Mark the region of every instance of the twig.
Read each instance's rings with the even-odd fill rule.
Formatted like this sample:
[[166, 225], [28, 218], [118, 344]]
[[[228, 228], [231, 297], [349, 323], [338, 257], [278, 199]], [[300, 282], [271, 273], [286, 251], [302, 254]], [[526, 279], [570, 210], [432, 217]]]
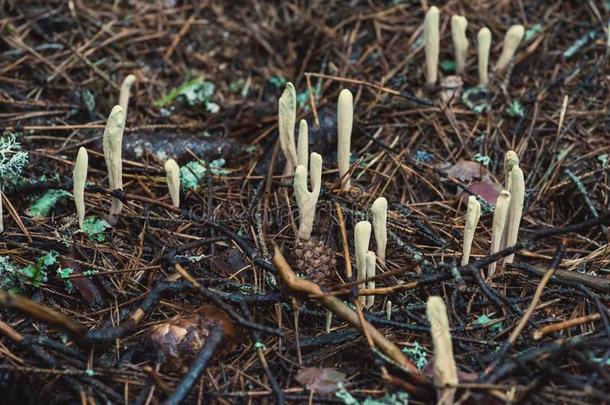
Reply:
[[8, 293], [0, 288], [0, 305], [9, 308], [19, 311], [52, 326], [57, 327], [68, 332], [74, 336], [82, 337], [87, 329], [85, 326], [54, 310], [39, 304], [29, 299], [16, 294]]
[[[364, 321], [362, 326], [367, 329], [373, 342], [387, 355], [405, 369], [414, 380], [422, 384], [429, 384], [427, 378], [420, 373], [415, 365], [411, 363], [397, 346], [382, 335], [379, 331], [366, 321]], [[307, 294], [318, 294], [322, 291], [319, 286], [307, 280], [301, 279], [296, 276], [286, 261], [279, 248], [275, 245], [275, 253], [273, 261], [278, 271], [278, 274], [285, 284], [292, 290]], [[350, 324], [354, 328], [360, 329], [360, 321], [357, 314], [341, 301], [335, 297], [330, 296], [328, 297], [321, 297], [320, 300], [325, 307]]]
[[595, 321], [601, 318], [601, 313], [594, 313], [587, 315], [558, 322], [552, 324], [546, 325], [538, 329], [533, 332], [533, 339], [538, 340], [549, 334], [557, 332], [587, 323]]
[[306, 78], [309, 77], [316, 77], [342, 82], [365, 86], [373, 88], [377, 90], [412, 101], [418, 104], [429, 106], [434, 106], [434, 103], [428, 100], [419, 98], [414, 96], [403, 93], [399, 91], [369, 82], [363, 80], [353, 79], [335, 76], [328, 75], [320, 73], [310, 72], [305, 72], [304, 74]]
[[350, 280], [352, 279], [352, 268], [350, 255], [349, 248], [349, 241], [347, 235], [343, 213], [340, 204], [335, 200], [335, 206], [341, 234], [343, 247], [343, 251], [345, 267], [345, 274], [347, 279]]

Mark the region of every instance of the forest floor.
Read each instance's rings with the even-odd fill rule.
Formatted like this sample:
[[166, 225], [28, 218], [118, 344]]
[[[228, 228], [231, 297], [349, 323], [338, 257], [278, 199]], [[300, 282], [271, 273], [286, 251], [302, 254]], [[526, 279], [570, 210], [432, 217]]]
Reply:
[[[0, 113], [4, 230], [0, 239], [0, 394], [6, 403], [171, 403], [182, 388], [186, 403], [306, 403], [375, 404], [437, 403], [437, 395], [452, 395], [459, 403], [601, 403], [610, 399], [610, 258], [608, 201], [610, 197], [610, 50], [608, 42], [609, 1], [436, 1], [441, 11], [441, 78], [454, 74], [450, 17], [458, 13], [468, 18], [469, 51], [461, 96], [443, 100], [449, 90], [425, 84], [423, 18], [430, 1], [140, 1], [0, 1]], [[323, 178], [312, 237], [323, 245], [321, 256], [337, 262], [317, 293], [286, 277], [294, 263], [298, 210], [278, 138], [278, 99], [289, 80], [297, 91], [297, 116], [309, 122], [310, 149], [323, 157]], [[525, 179], [525, 202], [514, 263], [499, 264], [492, 278], [488, 272], [493, 207], [504, 182], [504, 156], [508, 150], [516, 150]], [[370, 217], [371, 203], [383, 195], [388, 201], [388, 243], [385, 263], [378, 264], [373, 303], [366, 309], [358, 302], [355, 275], [354, 225]], [[109, 190], [101, 137], [125, 76], [135, 74], [123, 140], [123, 192]], [[434, 349], [425, 307], [429, 296], [441, 296], [446, 305], [459, 381], [454, 392], [434, 385]], [[476, 33], [485, 25], [492, 31], [491, 66], [499, 56], [505, 31], [513, 24], [524, 24], [526, 34], [508, 70], [492, 76], [486, 91], [477, 88]], [[354, 94], [351, 191], [342, 193], [337, 168], [337, 96], [344, 87]], [[80, 232], [71, 191], [74, 162], [79, 147], [87, 148], [89, 160], [85, 229]], [[460, 267], [467, 194], [477, 195], [484, 204], [472, 247], [470, 265]], [[163, 164], [173, 157], [183, 169], [180, 210], [171, 206]], [[125, 202], [119, 221], [111, 227], [106, 221], [112, 195]]]

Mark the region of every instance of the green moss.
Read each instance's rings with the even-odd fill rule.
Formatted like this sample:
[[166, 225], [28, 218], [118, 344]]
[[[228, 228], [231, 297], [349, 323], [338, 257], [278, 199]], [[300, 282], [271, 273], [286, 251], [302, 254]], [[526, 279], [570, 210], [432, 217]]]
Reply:
[[416, 340], [411, 347], [403, 348], [402, 351], [414, 362], [418, 369], [422, 369], [426, 366], [428, 362], [427, 357], [427, 353], [424, 347], [422, 347]]
[[209, 113], [217, 113], [219, 110], [219, 106], [211, 100], [215, 91], [215, 83], [206, 80], [202, 77], [197, 77], [193, 79], [188, 79], [179, 86], [171, 90], [168, 94], [157, 100], [152, 104], [156, 107], [163, 107], [168, 105], [178, 98], [183, 99], [186, 104], [191, 107], [199, 105], [203, 105]]
[[541, 23], [536, 23], [524, 33], [524, 37], [523, 39], [524, 43], [530, 42], [532, 40], [541, 32], [542, 32], [543, 27]]
[[[492, 321], [487, 315], [483, 314], [484, 315], [479, 316], [476, 321], [475, 323], [479, 325], [485, 325], [490, 322], [492, 322]], [[504, 327], [502, 323], [496, 323], [490, 327], [490, 331], [495, 332], [502, 330]]]
[[49, 190], [39, 198], [31, 205], [27, 211], [28, 215], [35, 217], [44, 217], [48, 216], [57, 203], [63, 199], [72, 196], [72, 194], [64, 190], [54, 189]]
[[238, 94], [242, 92], [244, 88], [246, 83], [244, 79], [240, 78], [236, 80], [235, 80], [229, 84], [229, 89], [228, 87], [229, 92], [230, 92], [234, 94]]
[[456, 68], [456, 64], [454, 60], [453, 60], [444, 59], [440, 61], [439, 65], [441, 69], [445, 72], [455, 72]]
[[72, 268], [58, 268], [56, 272], [59, 278], [64, 279], [65, 288], [68, 293], [71, 293], [74, 289], [72, 282], [69, 280], [69, 276], [75, 272]]
[[462, 95], [461, 101], [472, 111], [478, 114], [482, 114], [483, 113], [491, 110], [491, 106], [488, 102], [488, 92], [485, 86], [478, 86], [466, 89]]
[[229, 171], [223, 168], [226, 162], [224, 158], [219, 158], [207, 163], [204, 161], [192, 161], [180, 167], [180, 180], [181, 188], [185, 191], [198, 189], [200, 183], [203, 179], [208, 168], [213, 175], [227, 175]]
[[513, 100], [507, 108], [506, 110], [509, 116], [519, 118], [523, 117], [525, 114], [525, 110], [523, 106], [519, 100]]
[[38, 257], [35, 263], [19, 269], [11, 262], [9, 257], [5, 256], [0, 256], [0, 287], [12, 292], [21, 293], [25, 283], [29, 283], [33, 288], [39, 288], [42, 283], [47, 281], [47, 272], [49, 268], [57, 264], [58, 252], [52, 251]]
[[283, 88], [287, 82], [287, 79], [282, 76], [277, 75], [273, 75], [275, 76], [270, 77], [267, 81], [270, 85], [278, 89]]
[[28, 153], [22, 150], [18, 138], [19, 135], [15, 133], [8, 133], [0, 138], [0, 186], [4, 186], [16, 183], [19, 179], [23, 170], [28, 162]]
[[112, 227], [106, 220], [96, 218], [95, 216], [91, 216], [86, 218], [83, 223], [83, 232], [88, 236], [89, 240], [94, 241], [101, 242], [105, 241], [105, 237], [104, 233], [107, 228]]

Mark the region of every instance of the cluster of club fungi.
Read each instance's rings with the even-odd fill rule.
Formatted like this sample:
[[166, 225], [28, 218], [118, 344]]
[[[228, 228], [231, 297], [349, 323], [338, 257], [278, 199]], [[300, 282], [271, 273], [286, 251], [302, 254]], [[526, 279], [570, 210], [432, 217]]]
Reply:
[[[287, 84], [278, 102], [278, 119], [279, 141], [285, 159], [284, 176], [292, 177], [294, 195], [299, 211], [299, 224], [290, 263], [299, 276], [324, 288], [336, 284], [337, 260], [335, 251], [312, 234], [316, 217], [316, 208], [322, 187], [323, 157], [317, 152], [309, 153], [308, 123], [304, 119], [299, 122], [297, 142], [295, 139], [297, 95], [292, 82]], [[152, 327], [149, 335], [151, 340], [164, 355], [169, 369], [184, 372], [204, 345], [213, 326], [223, 326], [226, 341], [234, 341], [235, 330], [225, 313], [216, 307], [205, 305], [189, 314], [175, 317]], [[375, 290], [375, 278], [378, 267], [384, 268], [386, 259], [388, 201], [380, 195], [370, 207], [372, 222], [360, 221], [355, 224], [353, 236], [358, 289]], [[506, 153], [504, 165], [504, 189], [499, 193], [494, 211], [490, 254], [517, 243], [524, 199], [524, 178], [517, 155], [513, 150]], [[136, 78], [129, 74], [121, 87], [119, 102], [110, 112], [103, 135], [103, 149], [110, 190], [122, 190], [122, 143], [131, 88]], [[458, 382], [457, 368], [453, 359], [450, 331], [445, 305], [441, 297], [429, 297], [426, 314], [430, 323], [435, 353], [435, 382], [439, 387], [455, 386]], [[350, 177], [355, 168], [351, 162], [351, 141], [354, 116], [354, 102], [352, 93], [346, 88], [339, 93], [337, 105], [337, 163], [339, 178], [339, 194], [350, 190]], [[433, 6], [426, 13], [424, 24], [426, 84], [434, 85], [438, 79], [439, 37], [439, 9]], [[85, 197], [88, 163], [87, 150], [82, 146], [77, 153], [73, 174], [73, 193], [79, 227], [82, 229], [85, 217]], [[466, 68], [468, 45], [466, 34], [468, 22], [464, 16], [452, 16], [451, 31], [455, 52], [456, 74], [462, 75]], [[468, 264], [473, 241], [482, 206], [475, 195], [468, 198], [464, 229], [462, 265]], [[477, 35], [477, 49], [479, 85], [487, 85], [489, 81], [488, 65], [492, 34], [488, 28], [482, 28]], [[494, 71], [501, 71], [509, 65], [524, 34], [523, 25], [514, 25], [508, 31]], [[172, 204], [177, 209], [180, 205], [180, 168], [174, 159], [168, 159], [164, 165], [168, 190]], [[110, 224], [116, 225], [121, 214], [123, 204], [119, 198], [112, 197], [108, 220]], [[365, 308], [371, 308], [375, 302], [375, 295], [360, 295], [359, 302]], [[454, 389], [445, 389], [439, 393], [444, 401], [452, 401]], [[488, 277], [492, 277], [496, 270], [496, 262], [489, 265]], [[371, 231], [374, 235], [375, 251], [370, 248]], [[388, 300], [386, 309], [389, 318], [393, 305]], [[504, 263], [511, 263], [513, 255], [504, 258]], [[308, 174], [311, 191], [308, 186]]]

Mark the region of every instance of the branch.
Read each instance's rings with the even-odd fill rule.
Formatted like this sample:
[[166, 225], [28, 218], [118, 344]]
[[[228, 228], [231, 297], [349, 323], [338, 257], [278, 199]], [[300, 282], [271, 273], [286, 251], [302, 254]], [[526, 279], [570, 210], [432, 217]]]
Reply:
[[[375, 344], [379, 346], [384, 353], [398, 364], [403, 367], [416, 382], [423, 384], [429, 384], [428, 379], [418, 371], [417, 367], [409, 361], [409, 360], [395, 344], [386, 338], [374, 327], [368, 321], [363, 321], [362, 325]], [[279, 276], [288, 287], [294, 291], [306, 294], [320, 294], [322, 291], [318, 285], [310, 281], [298, 278], [289, 265], [282, 254], [280, 249], [276, 245], [273, 261]], [[339, 299], [333, 296], [321, 296], [319, 299], [324, 306], [338, 316], [355, 328], [359, 330], [361, 324], [357, 314]]]

